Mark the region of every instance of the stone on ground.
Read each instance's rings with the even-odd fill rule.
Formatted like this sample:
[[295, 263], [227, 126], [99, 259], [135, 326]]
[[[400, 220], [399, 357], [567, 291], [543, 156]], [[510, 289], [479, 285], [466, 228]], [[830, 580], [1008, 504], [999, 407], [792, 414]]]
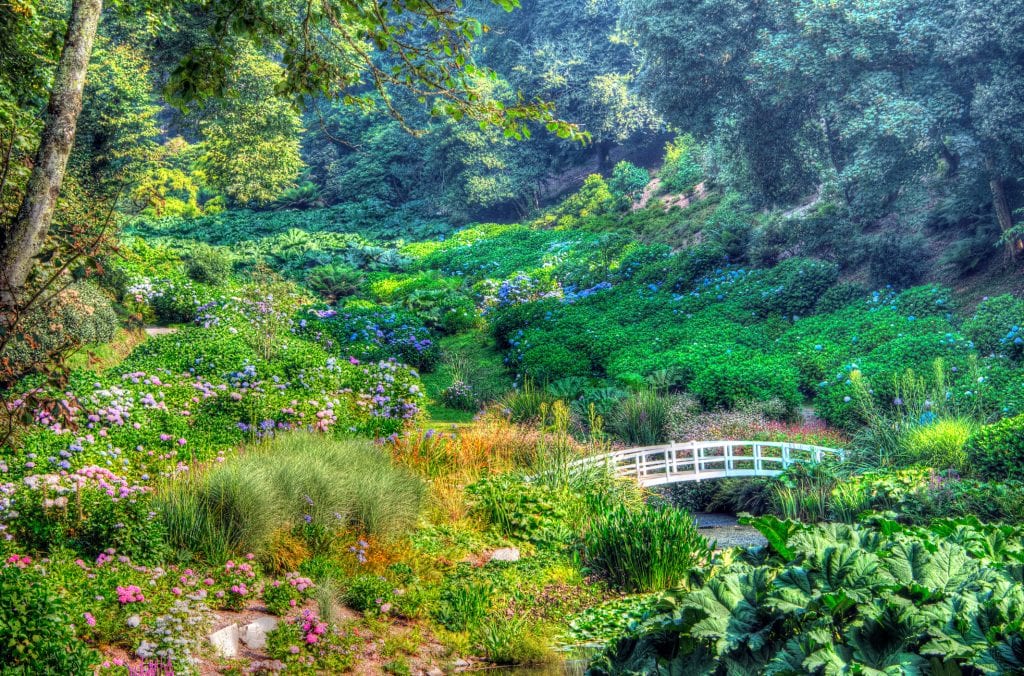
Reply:
[[209, 635], [209, 639], [216, 652], [220, 657], [227, 658], [234, 658], [238, 656], [239, 648], [239, 629], [237, 623], [233, 623]]
[[272, 616], [262, 616], [241, 628], [240, 633], [240, 638], [250, 649], [257, 650], [261, 650], [266, 647], [267, 638], [267, 634], [275, 629], [278, 624], [278, 619]]
[[515, 562], [520, 560], [521, 557], [519, 549], [514, 547], [506, 547], [495, 550], [491, 555], [489, 561]]

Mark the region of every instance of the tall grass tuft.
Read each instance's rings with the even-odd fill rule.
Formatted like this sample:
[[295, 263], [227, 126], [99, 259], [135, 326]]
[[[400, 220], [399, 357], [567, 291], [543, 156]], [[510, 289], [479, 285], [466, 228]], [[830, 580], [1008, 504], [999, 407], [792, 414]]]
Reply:
[[706, 539], [700, 535], [690, 514], [672, 508], [644, 506], [639, 509], [617, 504], [596, 520], [584, 537], [584, 550], [589, 565], [607, 577], [617, 587], [628, 592], [652, 592], [665, 590], [683, 582], [692, 569], [706, 560], [710, 554], [711, 549]]
[[520, 388], [514, 390], [501, 399], [500, 405], [506, 412], [512, 422], [525, 423], [537, 421], [542, 415], [542, 407], [552, 401], [553, 397], [543, 389], [536, 386], [529, 380], [525, 380]]
[[385, 453], [367, 441], [341, 441], [318, 435], [296, 433], [282, 436], [188, 481], [171, 484], [160, 493], [157, 502], [173, 545], [215, 562], [249, 551], [266, 557], [281, 528], [290, 529], [315, 551], [324, 548], [338, 530], [349, 529], [384, 539], [413, 527], [424, 493], [423, 481], [407, 470], [393, 466]]
[[626, 443], [639, 446], [654, 445], [665, 441], [665, 433], [670, 406], [668, 398], [651, 389], [645, 389], [636, 392], [619, 403], [609, 420], [611, 430]]
[[961, 418], [940, 418], [929, 424], [914, 428], [905, 434], [902, 443], [901, 464], [925, 464], [940, 470], [949, 469], [963, 470], [967, 460], [965, 445], [977, 427], [969, 420]]

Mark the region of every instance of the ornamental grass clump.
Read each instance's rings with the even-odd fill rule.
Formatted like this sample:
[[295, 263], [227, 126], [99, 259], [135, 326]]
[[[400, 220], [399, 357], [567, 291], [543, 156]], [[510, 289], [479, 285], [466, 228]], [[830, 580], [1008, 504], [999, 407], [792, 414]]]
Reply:
[[939, 470], [953, 469], [962, 471], [968, 458], [965, 447], [976, 426], [969, 420], [961, 418], [941, 418], [929, 424], [910, 429], [902, 441], [902, 464], [923, 464]]
[[367, 441], [342, 441], [318, 435], [297, 433], [279, 436], [267, 444], [231, 460], [190, 481], [176, 483], [162, 492], [158, 502], [172, 544], [218, 562], [232, 554], [252, 551], [266, 557], [280, 528], [288, 528], [314, 551], [324, 548], [338, 531], [351, 529], [380, 538], [392, 537], [412, 527], [418, 514], [424, 491], [423, 481], [406, 469], [393, 466], [385, 453]]
[[669, 414], [670, 401], [653, 389], [645, 389], [637, 392], [620, 402], [609, 420], [611, 430], [624, 441], [630, 444], [639, 446], [654, 445], [665, 441], [665, 432]]
[[711, 548], [706, 539], [700, 535], [691, 515], [673, 508], [645, 506], [639, 508], [617, 505], [595, 520], [590, 529], [584, 536], [584, 553], [589, 565], [602, 574], [615, 586], [627, 592], [648, 592], [661, 591], [680, 584], [695, 566], [702, 564], [710, 556]]

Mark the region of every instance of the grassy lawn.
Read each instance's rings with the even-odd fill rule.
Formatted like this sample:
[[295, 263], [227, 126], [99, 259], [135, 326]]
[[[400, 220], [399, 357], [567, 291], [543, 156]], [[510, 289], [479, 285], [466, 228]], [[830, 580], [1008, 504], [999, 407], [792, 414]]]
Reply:
[[422, 375], [422, 379], [428, 398], [426, 409], [428, 417], [424, 424], [428, 426], [442, 424], [464, 424], [472, 422], [475, 412], [460, 410], [445, 405], [442, 400], [442, 392], [450, 386], [458, 375], [469, 384], [482, 400], [491, 401], [499, 398], [512, 387], [512, 382], [504, 366], [501, 355], [495, 348], [490, 338], [483, 334], [474, 333], [448, 337], [440, 340], [445, 356], [444, 362], [432, 373]]

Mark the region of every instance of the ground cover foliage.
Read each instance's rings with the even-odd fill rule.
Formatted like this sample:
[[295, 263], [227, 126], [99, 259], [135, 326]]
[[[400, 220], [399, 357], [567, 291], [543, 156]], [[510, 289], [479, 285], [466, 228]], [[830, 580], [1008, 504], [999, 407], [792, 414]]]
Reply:
[[[7, 0], [0, 7], [0, 674], [413, 673], [553, 663], [587, 645], [593, 673], [941, 674], [1024, 673], [1024, 303], [1020, 281], [1024, 161], [1022, 0], [747, 3], [741, 0], [567, 0], [563, 2], [418, 0], [130, 2]], [[777, 477], [707, 481], [651, 491], [575, 461], [616, 448], [700, 439], [788, 441], [845, 449], [845, 463], [795, 464]], [[236, 660], [217, 656], [208, 632], [260, 614], [281, 620], [264, 647]], [[742, 547], [719, 546], [691, 512], [749, 515]]]
[[[75, 370], [57, 409], [12, 409], [28, 423], [4, 453], [2, 521], [7, 576], [16, 587], [40, 575], [31, 600], [63, 619], [75, 638], [23, 643], [34, 627], [7, 626], [19, 664], [30, 658], [71, 672], [169, 661], [183, 674], [212, 658], [203, 640], [209, 611], [264, 606], [287, 619], [269, 643], [267, 659], [288, 669], [346, 670], [370, 659], [397, 671], [422, 662], [422, 643], [439, 641], [446, 656], [510, 664], [549, 662], [553, 645], [608, 644], [593, 673], [682, 669], [795, 673], [842, 668], [996, 673], [1016, 668], [1014, 548], [1006, 544], [1024, 509], [1019, 463], [1024, 400], [1019, 329], [1024, 303], [1010, 294], [991, 297], [968, 309], [942, 285], [869, 289], [844, 281], [841, 264], [797, 255], [768, 266], [752, 265], [750, 242], [719, 227], [725, 203], [738, 223], [755, 217], [725, 200], [699, 214], [655, 207], [632, 213], [621, 197], [631, 184], [592, 177], [578, 194], [532, 222], [421, 232], [339, 228], [329, 211], [314, 226], [287, 214], [226, 213], [196, 237], [174, 219], [136, 224], [98, 285], [80, 293], [95, 322], [157, 322], [177, 329], [142, 343], [112, 366]], [[849, 449], [847, 464], [792, 468], [778, 479], [709, 481], [654, 498], [606, 475], [569, 471], [570, 460], [612, 447], [699, 438], [788, 440]], [[773, 515], [757, 522], [770, 548], [721, 552], [696, 529], [685, 509]], [[676, 250], [637, 239], [636, 222], [661, 223], [666, 215], [696, 219], [710, 233], [701, 244]], [[104, 340], [109, 329], [68, 323], [84, 343]], [[487, 551], [517, 546], [520, 561], [487, 563]], [[935, 581], [939, 559], [958, 562], [959, 578]], [[339, 603], [361, 613], [356, 622], [335, 619]], [[366, 636], [381, 637], [389, 655], [367, 648]], [[854, 551], [878, 561], [865, 568], [850, 561]], [[109, 645], [128, 651], [129, 659], [109, 656]]]

